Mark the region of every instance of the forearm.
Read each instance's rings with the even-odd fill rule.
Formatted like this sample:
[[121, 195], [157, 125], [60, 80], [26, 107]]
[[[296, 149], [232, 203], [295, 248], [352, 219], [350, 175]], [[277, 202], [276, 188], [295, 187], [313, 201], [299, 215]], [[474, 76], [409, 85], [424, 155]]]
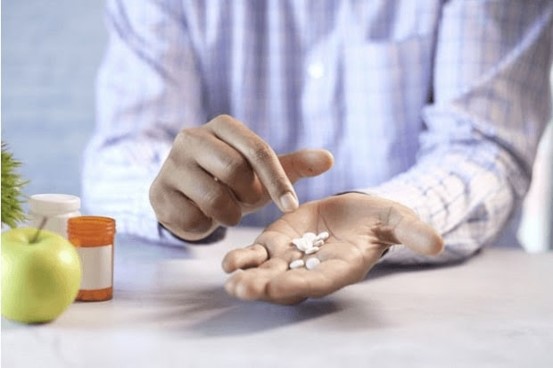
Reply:
[[118, 142], [112, 145], [95, 141], [91, 142], [85, 154], [82, 186], [83, 208], [86, 213], [114, 217], [117, 221], [117, 233], [135, 235], [149, 240], [170, 242], [174, 240], [169, 236], [163, 237], [158, 228], [156, 217], [150, 205], [148, 197], [149, 187], [156, 175], [169, 147], [170, 143], [160, 142], [149, 142], [142, 138], [126, 142]]
[[549, 81], [553, 24], [553, 5], [548, 2], [534, 2], [530, 5], [514, 1], [502, 3], [487, 1], [478, 2], [450, 1], [444, 8], [436, 51], [432, 102], [422, 113], [427, 130], [421, 137], [418, 161], [413, 169], [372, 191], [411, 207], [444, 237], [446, 245], [445, 252], [440, 256], [430, 259], [418, 256], [400, 248], [389, 253], [386, 259], [410, 262], [436, 262], [460, 260], [469, 256], [496, 237], [525, 195], [531, 179], [531, 171], [540, 137], [551, 114], [551, 93]]
[[421, 255], [401, 246], [396, 246], [385, 256], [385, 261], [405, 263], [440, 263], [464, 260], [495, 238], [505, 224], [510, 215], [519, 203], [528, 185], [529, 178], [523, 175], [517, 178], [512, 178], [513, 174], [521, 172], [507, 153], [495, 150], [494, 143], [481, 142], [471, 148], [469, 143], [464, 146], [452, 147], [446, 152], [435, 152], [435, 159], [428, 158], [422, 161], [413, 169], [370, 191], [375, 194], [399, 202], [414, 210], [422, 220], [436, 229], [443, 237], [446, 245], [444, 251], [439, 255], [430, 257]]
[[97, 79], [97, 112], [95, 133], [85, 153], [82, 180], [83, 206], [88, 213], [111, 216], [117, 220], [117, 232], [143, 237], [155, 241], [180, 242], [161, 230], [149, 201], [149, 188], [167, 155], [177, 133], [183, 128], [203, 123], [205, 119], [201, 97], [202, 88], [194, 49], [185, 31], [181, 4], [146, 1], [137, 6], [131, 1], [107, 1], [106, 15], [109, 42]]

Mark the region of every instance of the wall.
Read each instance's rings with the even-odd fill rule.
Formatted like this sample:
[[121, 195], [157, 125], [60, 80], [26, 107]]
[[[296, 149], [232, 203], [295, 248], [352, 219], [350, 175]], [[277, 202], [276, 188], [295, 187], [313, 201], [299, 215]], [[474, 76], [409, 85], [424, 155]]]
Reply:
[[92, 131], [94, 118], [94, 78], [106, 43], [106, 34], [103, 19], [103, 1], [44, 0], [2, 1], [2, 140], [8, 143], [16, 158], [25, 163], [20, 171], [30, 182], [25, 188], [26, 194], [53, 192], [80, 194], [80, 163], [82, 150]]

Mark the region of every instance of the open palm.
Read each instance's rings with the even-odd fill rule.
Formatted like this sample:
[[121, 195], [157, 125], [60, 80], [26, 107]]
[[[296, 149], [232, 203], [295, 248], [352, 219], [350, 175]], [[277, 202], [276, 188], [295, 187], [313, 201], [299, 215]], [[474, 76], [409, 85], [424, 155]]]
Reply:
[[[223, 269], [232, 274], [224, 287], [229, 294], [244, 300], [262, 300], [283, 304], [297, 303], [309, 297], [323, 297], [345, 286], [362, 280], [370, 269], [379, 259], [388, 247], [394, 244], [402, 244], [424, 254], [436, 254], [443, 248], [442, 239], [432, 228], [420, 221], [415, 213], [401, 204], [374, 196], [356, 193], [349, 193], [303, 204], [295, 211], [284, 215], [265, 229], [249, 247], [230, 251], [223, 260]], [[318, 252], [311, 255], [306, 255], [291, 244], [292, 239], [301, 237], [306, 232], [318, 233], [327, 231], [330, 235]], [[289, 263], [297, 259], [305, 259], [317, 257], [321, 263], [311, 270], [305, 268], [289, 269]]]

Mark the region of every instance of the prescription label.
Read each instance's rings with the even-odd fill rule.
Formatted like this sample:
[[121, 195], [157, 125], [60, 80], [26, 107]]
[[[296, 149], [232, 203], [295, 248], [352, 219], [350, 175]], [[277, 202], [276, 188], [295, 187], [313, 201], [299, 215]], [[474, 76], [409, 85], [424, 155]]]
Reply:
[[94, 290], [108, 288], [112, 286], [113, 274], [113, 245], [109, 245], [93, 247], [78, 247], [76, 248], [81, 260], [82, 272], [81, 290]]

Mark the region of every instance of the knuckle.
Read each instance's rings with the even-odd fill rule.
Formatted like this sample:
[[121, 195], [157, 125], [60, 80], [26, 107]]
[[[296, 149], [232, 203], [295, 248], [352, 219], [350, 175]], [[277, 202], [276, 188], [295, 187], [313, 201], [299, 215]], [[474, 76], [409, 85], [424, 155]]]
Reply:
[[238, 224], [241, 218], [241, 210], [238, 204], [231, 200], [228, 195], [224, 190], [217, 188], [206, 193], [203, 198], [203, 204], [210, 210], [205, 210], [220, 222], [226, 225], [232, 226]]
[[235, 121], [234, 120], [229, 114], [221, 114], [217, 116], [216, 119], [217, 120], [221, 122]]
[[251, 159], [256, 161], [259, 162], [265, 162], [271, 159], [272, 155], [271, 156], [272, 151], [268, 144], [264, 142], [257, 142], [251, 147], [250, 151], [250, 155]]
[[227, 156], [222, 157], [222, 170], [224, 176], [232, 181], [238, 177], [242, 176], [247, 174], [250, 169], [248, 163], [244, 159]]
[[164, 195], [155, 194], [151, 196], [151, 203], [155, 213], [157, 220], [166, 227], [171, 228], [175, 221], [175, 217], [172, 204], [171, 203], [171, 199]]
[[218, 127], [218, 126], [222, 126], [228, 124], [239, 124], [239, 122], [231, 116], [227, 114], [222, 114], [218, 115], [209, 122], [208, 124]]
[[149, 189], [149, 200], [151, 205], [156, 213], [157, 215], [157, 211], [164, 207], [164, 203], [166, 202], [167, 191], [161, 183], [161, 181], [158, 176], [152, 183]]
[[181, 221], [179, 225], [184, 231], [195, 233], [202, 233], [208, 231], [212, 224], [212, 220], [204, 216], [185, 216]]
[[212, 224], [212, 220], [204, 214], [195, 206], [185, 201], [182, 205], [178, 205], [180, 199], [175, 197], [176, 193], [172, 190], [158, 185], [156, 179], [149, 190], [149, 199], [158, 222], [170, 230], [177, 235], [182, 232], [201, 233], [209, 230]]
[[241, 291], [242, 297], [247, 299], [254, 298], [258, 297], [261, 294], [260, 287], [256, 284], [247, 280], [243, 280], [240, 285], [241, 285]]
[[165, 220], [165, 222], [159, 221], [163, 224], [170, 228], [176, 229], [176, 233], [203, 233], [209, 230], [213, 223], [213, 220], [200, 211], [197, 207], [189, 203], [184, 206], [177, 209], [173, 207], [173, 211], [167, 213], [168, 216]]
[[161, 209], [157, 211], [156, 212], [156, 216], [159, 223], [160, 223], [171, 230], [172, 219], [168, 211]]
[[271, 177], [269, 181], [269, 186], [265, 189], [268, 190], [271, 188], [281, 193], [282, 193], [286, 192], [290, 190], [285, 184], [288, 180], [288, 178], [284, 176], [276, 175], [272, 177]]
[[198, 147], [200, 147], [204, 144], [203, 142], [208, 134], [201, 128], [189, 128], [181, 130], [174, 139], [171, 149], [162, 169], [169, 172], [173, 171], [165, 167], [167, 165], [172, 165], [172, 169], [177, 166], [187, 165], [187, 162], [194, 161], [196, 156], [199, 152]]
[[156, 217], [159, 222], [165, 226], [169, 228], [170, 228], [174, 220], [171, 209], [167, 206], [158, 206], [155, 210]]
[[247, 191], [241, 198], [240, 196], [240, 201], [245, 204], [250, 206], [254, 206], [260, 204], [260, 203], [264, 198], [264, 196], [262, 192], [252, 191]]
[[233, 226], [238, 225], [241, 219], [241, 211], [238, 209], [237, 211], [235, 210], [230, 211], [228, 216], [226, 219], [225, 223], [229, 226]]
[[205, 135], [202, 127], [196, 127], [183, 129], [177, 134], [174, 141], [173, 146], [179, 149], [185, 149], [189, 147], [192, 142]]
[[189, 140], [190, 136], [190, 129], [182, 129], [176, 136], [174, 142], [174, 146], [181, 146], [185, 147], [186, 146], [186, 142]]
[[182, 154], [190, 144], [190, 134], [187, 130], [183, 130], [178, 133], [173, 142], [171, 149], [167, 158], [167, 162], [178, 162], [178, 160], [182, 155]]
[[209, 190], [205, 191], [202, 197], [202, 202], [205, 207], [213, 209], [218, 209], [225, 205], [225, 196], [222, 190], [216, 187]]

